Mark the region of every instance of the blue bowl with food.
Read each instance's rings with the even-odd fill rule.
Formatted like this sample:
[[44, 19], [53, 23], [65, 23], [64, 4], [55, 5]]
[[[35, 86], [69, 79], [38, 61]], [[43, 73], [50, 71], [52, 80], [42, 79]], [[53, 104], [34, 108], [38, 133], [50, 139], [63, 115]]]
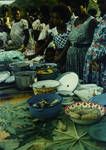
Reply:
[[35, 95], [31, 98], [28, 101], [29, 107], [29, 111], [30, 111], [32, 116], [39, 119], [43, 120], [53, 118], [57, 116], [61, 110], [62, 106], [61, 104], [62, 102], [62, 97], [55, 93], [50, 93], [52, 94], [47, 94]]

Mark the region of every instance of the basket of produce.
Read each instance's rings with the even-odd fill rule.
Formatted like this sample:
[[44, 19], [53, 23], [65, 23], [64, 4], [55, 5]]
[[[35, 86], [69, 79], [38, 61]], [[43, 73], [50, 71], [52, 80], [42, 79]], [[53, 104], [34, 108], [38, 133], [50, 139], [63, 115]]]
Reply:
[[33, 90], [35, 95], [39, 94], [43, 94], [55, 92], [57, 91], [57, 88], [60, 84], [60, 82], [55, 80], [42, 80], [44, 81], [39, 81], [34, 83], [32, 86]]
[[74, 103], [70, 105], [65, 107], [65, 113], [70, 116], [72, 121], [79, 124], [84, 124], [86, 125], [94, 123], [100, 120], [104, 114], [104, 107], [98, 104], [87, 102], [78, 102]]
[[62, 97], [57, 94], [53, 93], [49, 94], [34, 95], [32, 98], [31, 97], [28, 101], [29, 107], [29, 111], [30, 111], [32, 116], [37, 118], [40, 119], [47, 119], [51, 118], [56, 117], [61, 110], [62, 104], [61, 106], [62, 98]]
[[57, 64], [51, 63], [44, 63], [46, 64], [42, 64], [36, 67], [36, 72], [38, 80], [42, 80], [55, 79], [57, 76]]

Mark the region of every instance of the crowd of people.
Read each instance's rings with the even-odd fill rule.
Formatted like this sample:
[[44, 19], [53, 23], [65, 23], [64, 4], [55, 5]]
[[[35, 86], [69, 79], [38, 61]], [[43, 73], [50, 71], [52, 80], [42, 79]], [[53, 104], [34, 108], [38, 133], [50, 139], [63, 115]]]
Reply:
[[32, 58], [39, 55], [45, 55], [45, 62], [57, 63], [59, 67], [61, 72], [65, 72], [70, 71], [77, 73], [80, 79], [84, 81], [84, 83], [95, 83], [105, 88], [106, 90], [106, 0], [98, 0], [97, 2], [101, 12], [99, 21], [96, 17], [96, 10], [92, 9], [88, 11], [88, 6], [89, 0], [58, 0], [58, 3], [55, 5], [50, 7], [48, 4], [41, 5], [39, 9], [38, 8], [34, 9], [28, 9], [24, 12], [25, 16], [23, 17], [20, 9], [16, 7], [11, 8], [11, 17], [9, 14], [10, 8], [6, 7], [4, 9], [3, 16], [0, 20], [0, 49], [6, 50], [9, 46], [13, 45], [16, 49], [20, 49], [22, 53], [24, 53], [27, 58]]

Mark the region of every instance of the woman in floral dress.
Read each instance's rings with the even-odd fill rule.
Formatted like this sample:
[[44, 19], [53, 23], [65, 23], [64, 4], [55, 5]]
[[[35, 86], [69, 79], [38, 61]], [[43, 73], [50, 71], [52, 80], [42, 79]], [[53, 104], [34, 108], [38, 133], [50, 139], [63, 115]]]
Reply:
[[99, 85], [102, 85], [106, 90], [106, 0], [98, 0], [98, 2], [101, 12], [101, 14], [103, 17], [101, 21], [98, 25], [95, 31], [92, 44], [91, 44], [90, 48], [89, 48], [85, 58], [85, 63], [83, 75], [84, 77], [84, 81], [87, 83], [95, 83]]

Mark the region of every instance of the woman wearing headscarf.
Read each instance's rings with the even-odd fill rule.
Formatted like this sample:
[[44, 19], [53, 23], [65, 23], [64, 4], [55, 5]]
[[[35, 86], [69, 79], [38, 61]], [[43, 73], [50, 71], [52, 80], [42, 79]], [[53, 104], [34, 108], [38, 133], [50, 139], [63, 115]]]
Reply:
[[69, 35], [69, 38], [70, 46], [67, 53], [66, 67], [66, 71], [71, 71], [77, 73], [80, 79], [83, 79], [83, 71], [85, 55], [87, 51], [91, 44], [95, 27], [97, 24], [97, 22], [94, 17], [93, 17], [89, 15], [88, 16], [87, 9], [89, 1], [89, 0], [71, 0], [70, 3], [75, 15], [78, 16], [74, 22], [74, 24]]
[[96, 84], [103, 86], [106, 90], [106, 0], [98, 0], [98, 4], [101, 12], [102, 19], [98, 25], [95, 31], [92, 43], [90, 47], [87, 52], [85, 59], [84, 74], [84, 81], [87, 83], [98, 83]]

